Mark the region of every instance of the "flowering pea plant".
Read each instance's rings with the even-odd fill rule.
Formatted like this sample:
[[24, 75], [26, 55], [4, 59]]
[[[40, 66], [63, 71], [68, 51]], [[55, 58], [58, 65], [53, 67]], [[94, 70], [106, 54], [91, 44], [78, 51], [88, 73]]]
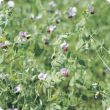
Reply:
[[[45, 1], [41, 0], [35, 1], [35, 0], [26, 2], [22, 0], [16, 1], [7, 1], [1, 0], [0, 3], [0, 69], [0, 110], [66, 110], [81, 110], [85, 109], [92, 110], [96, 110], [100, 109], [109, 110], [110, 108], [110, 94], [109, 96], [110, 90], [109, 84], [110, 72], [110, 67], [109, 56], [110, 52], [109, 43], [109, 25], [108, 27], [110, 15], [104, 13], [109, 13], [110, 12], [103, 7], [107, 6], [109, 8], [108, 2], [98, 1], [83, 1], [79, 0], [71, 1], [48, 1], [50, 0]], [[103, 11], [101, 16], [99, 12], [99, 8], [95, 5], [102, 6], [100, 7]], [[89, 4], [88, 6], [84, 4]]]

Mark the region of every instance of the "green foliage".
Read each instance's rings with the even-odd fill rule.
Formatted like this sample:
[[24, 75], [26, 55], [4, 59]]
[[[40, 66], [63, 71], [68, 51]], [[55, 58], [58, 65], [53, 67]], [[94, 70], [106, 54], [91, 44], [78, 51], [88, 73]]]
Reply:
[[[110, 66], [109, 56], [110, 52], [109, 39], [110, 32], [109, 31], [110, 18], [109, 11], [110, 7], [108, 1], [88, 0], [81, 0], [77, 3], [72, 0], [57, 0], [53, 1], [57, 4], [57, 7], [53, 7], [49, 5], [50, 0], [13, 0], [15, 4], [13, 8], [9, 8], [7, 4], [8, 0], [4, 0], [0, 5], [0, 106], [3, 110], [7, 110], [9, 108], [18, 108], [18, 110], [103, 110], [101, 109], [107, 110], [110, 106]], [[69, 12], [69, 7], [76, 7], [77, 9], [76, 16], [70, 19], [68, 18]], [[56, 26], [58, 27], [52, 31], [48, 35], [47, 30], [49, 29], [49, 25]], [[64, 47], [60, 48], [62, 43], [70, 44], [64, 52]], [[58, 9], [63, 13], [60, 15], [54, 14], [56, 9]], [[21, 90], [18, 95], [17, 92], [13, 90], [16, 87], [20, 87]], [[20, 31], [27, 31], [27, 35], [24, 36], [19, 34]], [[61, 69], [64, 68], [69, 69], [69, 71], [61, 74]], [[46, 78], [39, 78], [40, 73], [46, 74]], [[88, 11], [90, 7], [94, 7], [94, 14]], [[34, 18], [30, 20], [30, 15], [32, 13], [34, 14]], [[59, 23], [56, 23], [56, 18], [60, 18]], [[42, 17], [40, 20], [37, 18], [41, 13]], [[50, 42], [46, 42], [46, 40], [50, 40]], [[5, 44], [1, 47], [1, 43]]]

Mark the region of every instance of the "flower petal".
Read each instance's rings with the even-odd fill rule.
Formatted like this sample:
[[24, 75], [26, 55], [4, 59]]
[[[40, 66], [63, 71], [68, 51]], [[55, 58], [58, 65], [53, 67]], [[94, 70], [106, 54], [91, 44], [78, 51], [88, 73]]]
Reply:
[[27, 31], [24, 31], [24, 35], [27, 35]]
[[43, 76], [43, 80], [45, 80], [47, 76], [45, 73]]
[[19, 34], [21, 36], [25, 33], [22, 31], [20, 31]]
[[37, 18], [38, 20], [42, 19], [42, 15], [38, 15]]
[[67, 68], [66, 73], [68, 73], [69, 69], [68, 70]]
[[2, 76], [2, 80], [5, 79], [6, 75], [4, 73]]
[[41, 73], [38, 75], [38, 79], [41, 79], [42, 78], [44, 74], [42, 73]]
[[77, 12], [77, 8], [75, 7], [73, 7], [72, 10], [73, 12]]
[[66, 48], [70, 45], [66, 43], [64, 43], [59, 46], [62, 48], [66, 47]]
[[34, 14], [30, 14], [30, 18], [33, 19], [34, 19]]
[[50, 31], [53, 31], [54, 28], [51, 24], [49, 27]]
[[66, 71], [66, 68], [62, 68], [60, 71], [61, 74], [66, 73], [67, 69]]
[[4, 43], [0, 43], [0, 47], [3, 47], [5, 44]]
[[14, 2], [12, 1], [8, 1], [8, 4], [11, 9], [14, 5]]
[[91, 7], [89, 10], [89, 12], [93, 11], [94, 7]]
[[16, 86], [13, 90], [17, 91], [15, 92], [18, 93], [21, 91], [21, 88], [18, 86]]
[[48, 43], [51, 41], [46, 39], [45, 41]]

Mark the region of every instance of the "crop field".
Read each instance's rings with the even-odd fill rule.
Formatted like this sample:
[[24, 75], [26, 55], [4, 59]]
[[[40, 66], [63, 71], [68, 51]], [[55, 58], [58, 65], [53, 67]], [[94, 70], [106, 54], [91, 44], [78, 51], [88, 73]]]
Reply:
[[0, 0], [0, 110], [110, 110], [110, 0], [53, 0], [55, 1], [47, 0]]

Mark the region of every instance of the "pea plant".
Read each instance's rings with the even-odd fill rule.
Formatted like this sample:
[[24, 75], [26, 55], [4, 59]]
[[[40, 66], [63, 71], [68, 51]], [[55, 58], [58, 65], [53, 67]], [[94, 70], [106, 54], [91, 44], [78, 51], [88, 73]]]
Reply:
[[[110, 65], [109, 60], [110, 48], [99, 35], [103, 29], [107, 29], [109, 27], [105, 27], [105, 20], [100, 27], [96, 26], [99, 24], [94, 24], [95, 20], [97, 21], [98, 11], [95, 7], [98, 1], [93, 0], [81, 10], [79, 5], [81, 1], [79, 0], [57, 1], [59, 0], [54, 1], [46, 0], [48, 1], [38, 0], [27, 0], [12, 1], [4, 0], [0, 0], [0, 110], [103, 110], [110, 110], [110, 87], [109, 83], [110, 75]], [[110, 0], [103, 2], [106, 4], [110, 3]], [[109, 40], [108, 36], [106, 40]], [[94, 27], [93, 29], [90, 25]]]

